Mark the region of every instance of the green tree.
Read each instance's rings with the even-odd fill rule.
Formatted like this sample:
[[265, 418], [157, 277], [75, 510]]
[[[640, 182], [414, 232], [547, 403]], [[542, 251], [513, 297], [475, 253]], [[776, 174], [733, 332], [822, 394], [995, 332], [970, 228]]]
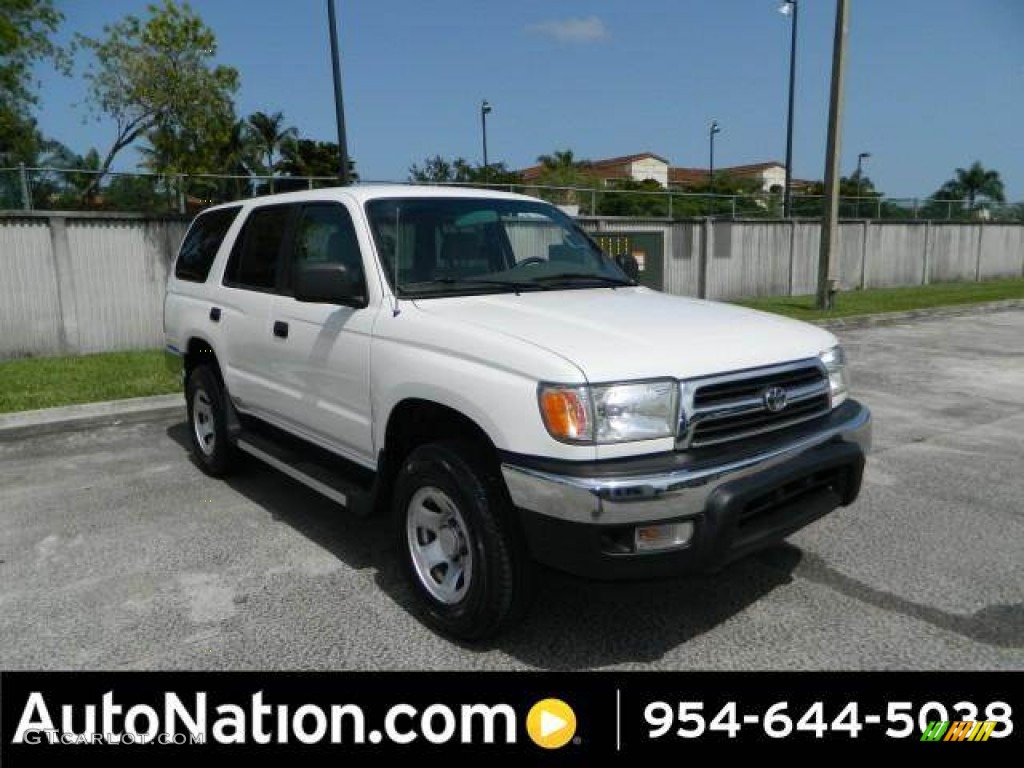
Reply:
[[53, 43], [51, 37], [63, 20], [63, 15], [54, 6], [53, 0], [0, 0], [0, 164], [33, 163], [42, 141], [30, 112], [37, 102], [32, 73], [33, 65], [42, 60], [51, 60], [61, 72], [68, 72], [70, 58], [65, 50]]
[[[855, 198], [859, 196], [864, 198], [873, 197], [881, 197], [882, 193], [877, 190], [872, 180], [865, 174], [859, 176], [856, 170], [852, 175], [840, 177], [839, 192], [841, 198]], [[815, 182], [808, 187], [806, 195], [823, 196], [825, 192], [824, 182]]]
[[112, 119], [116, 127], [115, 138], [86, 197], [96, 189], [119, 152], [157, 128], [183, 136], [224, 137], [233, 123], [232, 95], [238, 88], [238, 73], [234, 68], [213, 64], [211, 58], [216, 49], [216, 37], [187, 3], [180, 5], [170, 0], [165, 0], [161, 6], [150, 5], [145, 20], [131, 14], [118, 23], [105, 27], [102, 37], [75, 36], [79, 45], [94, 54], [94, 61], [86, 73], [89, 89], [88, 99], [95, 111]]
[[228, 190], [235, 199], [243, 196], [250, 181], [240, 177], [251, 176], [260, 164], [260, 148], [247, 121], [236, 120], [224, 140], [214, 150], [213, 165], [217, 173], [228, 174], [235, 178], [227, 180], [220, 192], [223, 197]]
[[438, 155], [424, 159], [423, 165], [413, 164], [409, 169], [409, 181], [421, 183], [440, 183], [493, 184], [509, 185], [521, 183], [521, 176], [517, 172], [509, 170], [504, 162], [489, 164], [485, 171], [483, 164], [472, 164], [461, 156], [450, 160]]
[[938, 200], [944, 200], [965, 203], [969, 211], [975, 210], [979, 199], [1001, 203], [1005, 203], [1005, 189], [999, 173], [994, 170], [986, 169], [979, 161], [975, 161], [968, 169], [957, 168], [954, 177], [943, 184], [933, 197]]
[[[560, 205], [578, 205], [582, 208], [586, 206], [596, 197], [596, 193], [580, 194], [580, 190], [596, 190], [600, 185], [600, 181], [589, 171], [590, 161], [575, 158], [574, 150], [566, 149], [539, 156], [536, 161], [542, 166], [536, 182], [542, 186], [571, 188], [560, 190], [540, 190], [539, 194], [543, 198]], [[594, 210], [588, 210], [592, 215]]]
[[[864, 173], [855, 171], [849, 176], [841, 176], [839, 186], [840, 205], [839, 210], [840, 217], [873, 218], [880, 213], [886, 218], [900, 218], [898, 208], [875, 202], [884, 196], [876, 187], [871, 178]], [[819, 181], [809, 185], [807, 189], [794, 197], [793, 213], [798, 216], [823, 216], [825, 204], [825, 184]]]
[[[277, 164], [282, 146], [298, 138], [297, 128], [284, 126], [284, 116], [280, 111], [269, 114], [259, 111], [248, 116], [248, 123], [252, 131], [252, 139], [260, 154], [263, 164], [262, 170], [265, 175], [272, 175], [277, 169]], [[270, 178], [270, 191], [274, 192], [274, 180]]]
[[598, 203], [598, 210], [601, 215], [638, 217], [668, 217], [668, 198], [667, 191], [656, 180], [650, 179], [639, 181], [632, 179], [624, 179], [615, 184], [613, 191], [607, 191], [602, 194]]
[[[337, 178], [339, 167], [339, 148], [337, 143], [305, 139], [298, 139], [284, 144], [282, 148], [282, 157], [278, 164], [278, 169], [283, 175], [293, 177], [324, 177]], [[349, 176], [351, 181], [356, 182], [359, 178], [354, 159], [349, 158]], [[299, 188], [292, 182], [287, 188]], [[285, 185], [279, 183], [277, 187], [284, 189]]]
[[158, 189], [157, 179], [151, 176], [125, 175], [118, 174], [112, 177], [103, 190], [102, 207], [110, 210], [148, 212], [152, 213], [173, 210], [173, 206], [164, 193]]
[[577, 159], [572, 149], [557, 150], [551, 154], [540, 155], [537, 160], [542, 167], [539, 179], [540, 183], [547, 186], [595, 187], [595, 180], [592, 174], [588, 171], [590, 164], [588, 160]]

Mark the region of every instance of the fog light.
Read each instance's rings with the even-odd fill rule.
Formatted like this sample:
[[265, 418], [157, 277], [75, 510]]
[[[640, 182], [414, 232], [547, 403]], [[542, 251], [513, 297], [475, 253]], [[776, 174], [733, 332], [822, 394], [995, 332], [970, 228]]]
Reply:
[[684, 547], [688, 545], [693, 534], [694, 524], [690, 521], [640, 527], [635, 528], [635, 552], [647, 552]]

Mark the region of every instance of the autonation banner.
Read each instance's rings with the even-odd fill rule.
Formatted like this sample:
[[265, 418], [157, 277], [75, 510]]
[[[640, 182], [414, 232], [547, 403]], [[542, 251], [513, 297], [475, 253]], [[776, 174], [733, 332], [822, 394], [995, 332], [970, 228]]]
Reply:
[[5, 673], [1, 674], [0, 761], [5, 766], [59, 763], [82, 758], [136, 763], [150, 755], [185, 760], [294, 755], [329, 757], [413, 756], [506, 758], [590, 764], [599, 759], [659, 756], [681, 759], [711, 747], [719, 756], [743, 745], [857, 748], [885, 744], [912, 750], [928, 749], [927, 744], [968, 744], [988, 758], [1003, 748], [1021, 749], [1021, 675], [974, 673], [668, 673], [649, 674], [425, 673]]

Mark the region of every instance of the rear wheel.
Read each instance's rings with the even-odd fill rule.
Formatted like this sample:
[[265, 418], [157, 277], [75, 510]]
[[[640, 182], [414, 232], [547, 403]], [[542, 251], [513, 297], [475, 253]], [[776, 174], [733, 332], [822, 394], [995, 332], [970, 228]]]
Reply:
[[403, 465], [396, 480], [393, 506], [399, 525], [400, 553], [410, 585], [416, 594], [426, 621], [440, 632], [461, 640], [478, 641], [494, 635], [523, 617], [532, 597], [532, 565], [527, 554], [499, 473], [480, 458], [480, 447], [465, 441], [444, 441], [415, 448]]
[[193, 456], [204, 472], [213, 476], [222, 476], [231, 470], [236, 459], [236, 449], [229, 441], [227, 433], [227, 406], [226, 394], [215, 371], [208, 365], [199, 365], [190, 372], [186, 384], [187, 415]]

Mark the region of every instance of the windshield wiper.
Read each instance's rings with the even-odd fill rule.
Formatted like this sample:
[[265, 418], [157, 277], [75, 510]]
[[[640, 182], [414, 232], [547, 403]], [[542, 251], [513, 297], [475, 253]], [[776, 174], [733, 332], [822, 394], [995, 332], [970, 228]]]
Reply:
[[[543, 286], [537, 285], [535, 281], [514, 280], [475, 278], [467, 278], [465, 279], [451, 279], [457, 283], [482, 284], [489, 285], [506, 286], [511, 287], [517, 290], [536, 289], [543, 289]], [[452, 278], [445, 278], [447, 280]]]
[[584, 281], [598, 282], [603, 285], [629, 287], [636, 286], [637, 282], [630, 280], [606, 275], [579, 273], [557, 273], [557, 274], [534, 277], [533, 282], [545, 284], [552, 283]]
[[481, 285], [501, 287], [516, 291], [525, 290], [542, 290], [546, 288], [531, 281], [521, 281], [479, 278], [457, 278], [448, 276], [401, 285], [402, 290], [420, 290], [435, 285]]

